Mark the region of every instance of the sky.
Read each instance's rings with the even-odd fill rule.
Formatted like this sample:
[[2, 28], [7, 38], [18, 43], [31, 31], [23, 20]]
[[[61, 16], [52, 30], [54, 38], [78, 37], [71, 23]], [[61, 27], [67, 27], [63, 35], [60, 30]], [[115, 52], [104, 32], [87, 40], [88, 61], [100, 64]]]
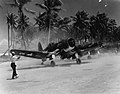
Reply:
[[[64, 10], [65, 11], [61, 11], [60, 14], [63, 17], [74, 16], [77, 11], [80, 10], [78, 11], [84, 10], [90, 14], [88, 15], [96, 15], [98, 11], [102, 13], [104, 12], [111, 18], [115, 19], [118, 25], [120, 25], [120, 0], [62, 0], [63, 4], [62, 7]], [[0, 40], [5, 39], [7, 39], [7, 31], [6, 16], [7, 12], [14, 12], [18, 10], [16, 8], [12, 8], [5, 5], [4, 3], [7, 2], [12, 2], [12, 0], [0, 0], [0, 4], [1, 4], [3, 8], [1, 9], [0, 10]], [[34, 3], [36, 2], [42, 3], [44, 1], [42, 0], [32, 0], [33, 2], [33, 3], [29, 3], [26, 5], [24, 6], [26, 7], [37, 12], [42, 12], [45, 11], [35, 6]], [[31, 20], [31, 22], [35, 23], [34, 22], [33, 19], [33, 15], [31, 14], [29, 14], [25, 12], [25, 14], [29, 16]]]

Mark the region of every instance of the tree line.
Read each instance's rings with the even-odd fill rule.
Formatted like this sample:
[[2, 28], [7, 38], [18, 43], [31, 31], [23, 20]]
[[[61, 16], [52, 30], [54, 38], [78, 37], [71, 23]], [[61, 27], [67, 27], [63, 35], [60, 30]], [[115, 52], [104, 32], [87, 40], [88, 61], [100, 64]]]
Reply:
[[[11, 44], [9, 41], [9, 45], [10, 47], [10, 43], [14, 49], [14, 43], [20, 43], [23, 48], [25, 49], [29, 48], [31, 42], [35, 37], [35, 33], [38, 32], [39, 32], [40, 35], [42, 32], [47, 33], [47, 42], [50, 43], [51, 41], [60, 40], [71, 37], [75, 39], [76, 41], [80, 43], [95, 42], [101, 42], [108, 43], [119, 42], [120, 40], [120, 26], [118, 26], [115, 20], [116, 19], [112, 19], [105, 13], [101, 13], [99, 12], [95, 15], [90, 15], [85, 11], [83, 10], [79, 11], [73, 15], [68, 17], [61, 17], [59, 13], [59, 12], [63, 10], [64, 13], [64, 9], [61, 8], [63, 4], [64, 3], [60, 0], [43, 0], [43, 4], [35, 2], [35, 6], [38, 6], [39, 8], [45, 10], [41, 12], [39, 10], [38, 16], [36, 12], [25, 7], [24, 8], [25, 4], [32, 2], [31, 0], [13, 0], [13, 2], [11, 3], [6, 3], [7, 5], [17, 9], [17, 13], [8, 13], [6, 17], [7, 18], [8, 32], [8, 41], [12, 40], [11, 41]], [[30, 19], [25, 13], [27, 12], [32, 14], [36, 16], [33, 18], [35, 21], [35, 23], [30, 24]]]

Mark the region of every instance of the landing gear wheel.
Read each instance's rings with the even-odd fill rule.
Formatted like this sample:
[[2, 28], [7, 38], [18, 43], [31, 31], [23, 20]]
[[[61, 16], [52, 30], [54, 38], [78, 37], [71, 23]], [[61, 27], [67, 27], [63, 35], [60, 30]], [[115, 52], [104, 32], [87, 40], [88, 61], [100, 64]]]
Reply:
[[44, 59], [42, 59], [42, 61], [41, 65], [44, 65]]
[[43, 63], [42, 61], [41, 65], [45, 64]]
[[76, 63], [79, 64], [81, 64], [81, 60], [78, 58], [77, 60], [76, 58]]
[[55, 66], [55, 62], [53, 61], [51, 61], [51, 66]]
[[20, 59], [22, 57], [18, 56], [17, 59]]
[[87, 59], [91, 59], [92, 58], [90, 54], [87, 58]]

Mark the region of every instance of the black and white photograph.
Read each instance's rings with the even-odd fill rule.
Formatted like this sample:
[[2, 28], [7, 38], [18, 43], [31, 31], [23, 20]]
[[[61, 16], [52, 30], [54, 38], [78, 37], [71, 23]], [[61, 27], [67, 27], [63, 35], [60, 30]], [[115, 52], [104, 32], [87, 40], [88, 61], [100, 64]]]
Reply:
[[120, 0], [0, 0], [0, 94], [120, 94]]

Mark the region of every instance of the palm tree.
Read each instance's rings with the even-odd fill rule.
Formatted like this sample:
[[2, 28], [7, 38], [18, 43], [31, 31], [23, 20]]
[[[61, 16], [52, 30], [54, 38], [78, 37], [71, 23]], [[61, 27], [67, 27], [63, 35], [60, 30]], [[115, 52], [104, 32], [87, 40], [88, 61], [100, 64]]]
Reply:
[[[6, 17], [7, 19], [8, 31], [8, 49], [10, 48], [10, 37], [9, 34], [10, 36], [9, 28], [10, 30], [9, 18], [9, 13]], [[9, 49], [8, 51], [8, 55], [10, 56], [10, 54]]]
[[115, 31], [115, 33], [113, 37], [117, 39], [117, 41], [120, 41], [120, 26], [118, 26]]
[[27, 27], [25, 31], [24, 36], [27, 48], [29, 49], [31, 43], [34, 38], [36, 38], [35, 33], [36, 35], [37, 31], [33, 24], [31, 22], [28, 27], [27, 25]]
[[[62, 31], [64, 31], [64, 33], [68, 31], [69, 31], [69, 23], [72, 21], [68, 18], [70, 17], [66, 17], [64, 18], [60, 17], [57, 13], [52, 13], [54, 14], [50, 14], [52, 15], [51, 20], [51, 28], [49, 28], [53, 31], [54, 31], [52, 35], [54, 36], [55, 33], [57, 40], [58, 38], [60, 35], [61, 34], [58, 34], [60, 30], [62, 34]], [[45, 11], [44, 13], [39, 13], [39, 15], [34, 18], [36, 22], [35, 25], [38, 25], [40, 32], [42, 30], [46, 30], [46, 27], [48, 23], [46, 23], [47, 21], [45, 14], [46, 15]], [[59, 35], [56, 35], [57, 34]], [[51, 39], [52, 41], [52, 38]]]
[[98, 33], [97, 32], [96, 21], [96, 17], [94, 15], [90, 17], [90, 22], [89, 20], [90, 26], [90, 32], [91, 40], [94, 40], [92, 39], [96, 40], [97, 38]]
[[[24, 34], [23, 34], [25, 30], [25, 27], [27, 24], [28, 26], [27, 19], [28, 21], [28, 16], [27, 18], [25, 14], [24, 16], [23, 10], [22, 10], [24, 5], [28, 3], [29, 2], [31, 2], [31, 0], [13, 0], [14, 2], [6, 4], [9, 5], [12, 7], [17, 7], [18, 9], [18, 16], [19, 16], [17, 29], [21, 29], [19, 30], [22, 34], [20, 35], [22, 35], [22, 39], [24, 42], [23, 41], [25, 48], [26, 49], [24, 37]], [[25, 26], [24, 26], [24, 25], [25, 25]]]
[[52, 21], [52, 16], [54, 13], [58, 13], [61, 12], [59, 11], [63, 9], [59, 8], [62, 6], [62, 1], [60, 0], [44, 0], [44, 3], [42, 4], [36, 3], [36, 6], [38, 6], [46, 11], [43, 13], [45, 18], [45, 24], [47, 28], [48, 32], [48, 45], [50, 41], [50, 33], [52, 32], [50, 32]]
[[14, 40], [13, 42], [14, 38], [13, 40], [14, 34], [13, 28], [14, 29], [15, 29], [17, 24], [16, 23], [17, 16], [16, 15], [12, 13], [8, 13], [6, 17], [7, 17], [8, 31], [8, 46], [9, 44], [9, 33], [10, 35], [9, 29], [11, 29], [11, 45], [14, 49]]
[[6, 4], [11, 6], [12, 7], [18, 8], [18, 12], [19, 16], [22, 15], [23, 11], [22, 8], [23, 10], [23, 6], [29, 2], [31, 2], [31, 0], [12, 0], [14, 1], [10, 3], [6, 3]]
[[113, 19], [109, 19], [108, 24], [108, 30], [109, 36], [110, 34], [109, 41], [111, 38], [112, 42], [113, 40], [116, 41], [117, 39], [117, 33], [119, 28], [117, 28], [116, 24], [117, 26], [117, 24], [115, 20]]
[[60, 17], [56, 18], [54, 22], [56, 23], [54, 23], [54, 27], [56, 27], [56, 28], [59, 32], [60, 30], [62, 35], [60, 37], [60, 33], [58, 32], [57, 34], [59, 35], [56, 37], [59, 37], [63, 39], [66, 38], [70, 36], [71, 28], [71, 19], [68, 17], [63, 17], [65, 18]]
[[46, 22], [45, 17], [45, 13], [43, 13], [39, 12], [39, 15], [34, 18], [35, 22], [36, 21], [34, 25], [34, 26], [37, 25], [38, 25], [40, 31], [41, 30], [46, 28], [46, 24], [45, 20]]
[[100, 41], [104, 41], [106, 37], [108, 27], [108, 23], [109, 19], [105, 13], [100, 13], [98, 12], [96, 16], [91, 16], [90, 19], [90, 23], [89, 21], [90, 25], [90, 29], [91, 35], [95, 40]]
[[96, 17], [96, 23], [97, 21], [96, 25], [98, 30], [99, 36], [99, 41], [104, 41], [105, 38], [107, 33], [107, 28], [109, 19], [105, 13], [99, 13], [99, 11]]
[[17, 26], [17, 30], [21, 32], [21, 34], [20, 34], [22, 38], [23, 43], [22, 47], [24, 44], [25, 50], [26, 48], [25, 37], [24, 36], [26, 28], [29, 26], [29, 20], [28, 22], [29, 18], [27, 16], [22, 13], [18, 20], [17, 19], [18, 25]]
[[60, 30], [69, 31], [69, 26], [71, 22], [71, 19], [68, 17], [63, 17], [65, 18], [58, 19], [55, 24], [55, 26], [59, 28]]
[[83, 11], [79, 11], [74, 15], [76, 16], [71, 16], [72, 19], [74, 23], [73, 22], [73, 27], [75, 31], [76, 32], [73, 32], [78, 39], [85, 39], [86, 42], [86, 40], [89, 36], [89, 31], [88, 33], [89, 29], [89, 21], [88, 23], [89, 18], [87, 12]]

